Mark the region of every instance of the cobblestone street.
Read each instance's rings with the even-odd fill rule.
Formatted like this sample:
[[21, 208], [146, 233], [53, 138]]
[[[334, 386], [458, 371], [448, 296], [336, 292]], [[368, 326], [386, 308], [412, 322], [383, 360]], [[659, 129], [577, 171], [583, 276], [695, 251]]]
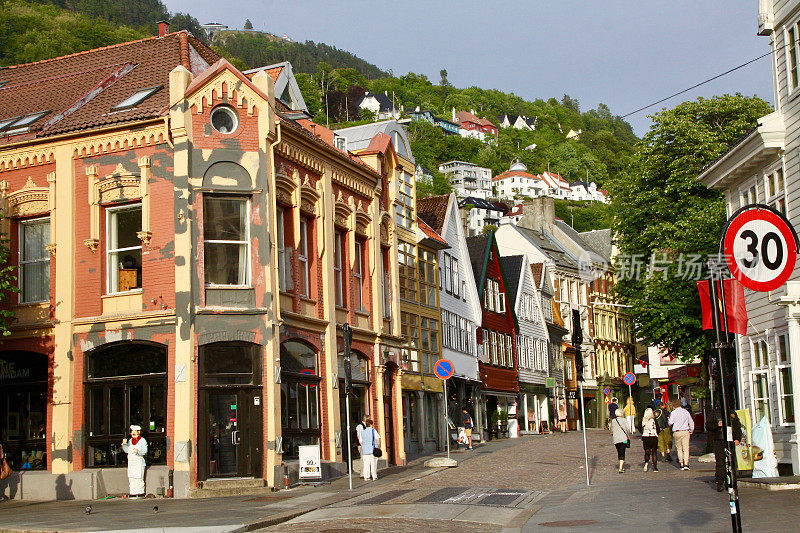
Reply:
[[[586, 487], [581, 432], [495, 441], [477, 447], [473, 452], [456, 451], [452, 455], [460, 461], [459, 467], [446, 470], [426, 469], [418, 461], [407, 467], [381, 471], [381, 479], [369, 483], [355, 477], [353, 491], [348, 490], [347, 477], [317, 487], [305, 486], [265, 495], [193, 500], [95, 501], [90, 516], [83, 513], [87, 502], [0, 502], [0, 531], [16, 531], [201, 531], [217, 533], [240, 531], [315, 532], [530, 531], [643, 531], [658, 526], [665, 531], [730, 531], [727, 496], [713, 490], [713, 464], [699, 463], [694, 455], [689, 473], [678, 470], [672, 463], [660, 464], [660, 472], [642, 472], [641, 441], [636, 437], [628, 453], [629, 471], [622, 475], [616, 472], [616, 453], [605, 430], [588, 431], [591, 485]], [[800, 521], [800, 495], [795, 491], [740, 490], [744, 531], [792, 531]], [[702, 436], [693, 443], [693, 453], [699, 454]]]

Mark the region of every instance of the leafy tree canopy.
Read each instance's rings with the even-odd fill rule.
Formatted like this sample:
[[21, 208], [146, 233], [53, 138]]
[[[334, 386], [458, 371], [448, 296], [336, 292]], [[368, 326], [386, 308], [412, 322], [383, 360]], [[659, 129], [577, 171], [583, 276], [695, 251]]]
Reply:
[[[769, 104], [757, 97], [745, 97], [738, 93], [687, 102], [655, 114], [652, 127], [638, 146], [629, 171], [611, 176], [607, 185], [616, 217], [614, 227], [620, 252], [616, 263], [621, 278], [615, 287], [623, 302], [630, 305], [638, 336], [647, 344], [662, 346], [672, 354], [688, 359], [703, 355], [709, 348], [709, 339], [702, 331], [695, 279], [681, 279], [680, 275], [689, 274], [693, 263], [700, 264], [710, 254], [716, 254], [725, 214], [724, 200], [718, 191], [708, 189], [696, 179], [704, 167], [713, 161], [752, 128], [760, 117], [770, 112]], [[646, 264], [655, 253], [661, 267], [664, 253], [671, 264], [667, 276], [658, 272], [648, 278]], [[637, 264], [641, 270], [641, 276], [636, 276]]]

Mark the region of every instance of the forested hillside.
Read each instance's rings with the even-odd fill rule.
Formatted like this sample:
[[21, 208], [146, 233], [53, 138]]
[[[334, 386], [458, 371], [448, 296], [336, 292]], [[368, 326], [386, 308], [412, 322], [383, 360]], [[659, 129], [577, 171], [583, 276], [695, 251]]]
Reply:
[[[292, 43], [266, 33], [220, 32], [210, 46], [241, 68], [250, 68], [287, 60], [291, 62], [310, 112], [318, 122], [334, 127], [351, 125], [356, 121], [367, 122], [374, 118], [356, 108], [355, 103], [365, 90], [385, 93], [407, 112], [415, 108], [430, 109], [443, 118], [449, 119], [453, 110], [469, 110], [498, 124], [498, 115], [522, 115], [536, 119], [536, 130], [530, 131], [502, 128], [495, 144], [443, 134], [441, 130], [426, 123], [410, 123], [409, 128], [413, 152], [418, 162], [435, 173], [434, 184], [426, 193], [445, 193], [450, 186], [436, 171], [440, 163], [455, 159], [469, 161], [492, 169], [495, 175], [507, 169], [514, 158], [519, 158], [534, 175], [550, 169], [570, 180], [594, 181], [601, 185], [626, 167], [634, 151], [635, 137], [629, 124], [601, 104], [595, 109], [582, 112], [578, 101], [565, 94], [560, 100], [554, 98], [529, 100], [497, 89], [455, 88], [448, 82], [446, 69], [441, 71], [438, 84], [421, 74], [392, 75], [350, 53], [322, 43]], [[160, 0], [42, 0], [36, 1], [0, 0], [0, 66], [39, 60], [156, 34], [158, 20], [170, 19], [172, 30], [187, 29], [202, 39], [206, 39], [197, 19], [190, 14], [171, 14]], [[569, 130], [581, 131], [579, 139], [567, 139]]]

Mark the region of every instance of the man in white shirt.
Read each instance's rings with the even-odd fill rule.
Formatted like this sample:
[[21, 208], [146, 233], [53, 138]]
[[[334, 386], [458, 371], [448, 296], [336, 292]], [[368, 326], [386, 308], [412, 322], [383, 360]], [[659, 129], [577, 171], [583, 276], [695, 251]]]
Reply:
[[356, 436], [358, 443], [358, 448], [359, 456], [357, 460], [353, 460], [353, 471], [360, 474], [362, 470], [363, 463], [362, 458], [363, 451], [362, 442], [362, 432], [366, 427], [366, 420], [369, 418], [367, 414], [363, 414], [361, 421], [355, 428]]
[[694, 430], [694, 422], [689, 412], [681, 404], [680, 400], [674, 401], [674, 409], [670, 415], [667, 423], [672, 427], [674, 439], [681, 470], [689, 470], [689, 452], [690, 436]]

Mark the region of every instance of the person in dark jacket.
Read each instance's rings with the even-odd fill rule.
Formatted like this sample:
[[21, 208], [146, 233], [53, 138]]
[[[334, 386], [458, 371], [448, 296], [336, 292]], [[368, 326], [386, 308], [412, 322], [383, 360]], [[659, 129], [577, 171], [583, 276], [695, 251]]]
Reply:
[[712, 442], [713, 451], [716, 465], [715, 470], [715, 478], [716, 488], [718, 492], [724, 491], [726, 486], [725, 450], [726, 444], [723, 432], [722, 419], [715, 410], [709, 413], [706, 423], [707, 438]]

